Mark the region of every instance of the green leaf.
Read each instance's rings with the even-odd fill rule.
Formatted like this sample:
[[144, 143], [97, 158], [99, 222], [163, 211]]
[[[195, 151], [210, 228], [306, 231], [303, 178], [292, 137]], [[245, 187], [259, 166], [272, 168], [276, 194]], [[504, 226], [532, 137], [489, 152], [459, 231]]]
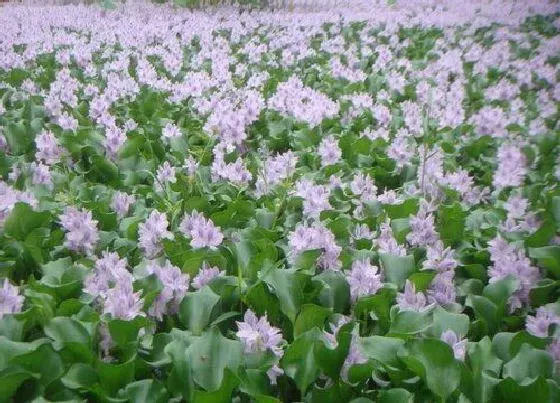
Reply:
[[318, 281], [322, 284], [322, 288], [319, 294], [319, 301], [321, 305], [331, 308], [336, 313], [345, 313], [350, 303], [350, 289], [347, 281], [343, 274], [337, 271], [330, 270], [313, 277], [313, 281]]
[[348, 353], [352, 339], [352, 333], [353, 324], [349, 323], [340, 328], [336, 336], [337, 345], [334, 349], [323, 340], [316, 343], [315, 348], [315, 358], [322, 372], [334, 380], [338, 379], [340, 376], [341, 370]]
[[319, 329], [323, 329], [324, 322], [330, 313], [330, 309], [315, 305], [311, 304], [303, 305], [301, 312], [297, 316], [294, 327], [294, 338], [314, 327], [318, 327]]
[[151, 403], [166, 402], [169, 400], [167, 392], [164, 386], [160, 382], [150, 379], [144, 379], [139, 381], [133, 382], [126, 386], [126, 394], [130, 401], [136, 403]]
[[245, 393], [254, 398], [258, 396], [266, 395], [270, 394], [270, 381], [267, 375], [263, 371], [255, 369], [247, 369], [240, 367], [237, 375], [240, 381], [239, 390], [244, 393]]
[[219, 389], [209, 392], [205, 391], [195, 390], [194, 394], [193, 403], [228, 403], [232, 401], [232, 394], [234, 389], [238, 386], [240, 382], [237, 377], [230, 369], [226, 368], [224, 372], [223, 380]]
[[192, 401], [195, 388], [193, 378], [191, 362], [187, 357], [188, 340], [175, 340], [165, 346], [164, 352], [171, 358], [172, 363], [172, 367], [167, 380], [167, 384], [168, 390], [174, 394], [181, 395], [185, 401], [189, 402]]
[[492, 350], [492, 345], [488, 336], [487, 336], [477, 343], [469, 343], [467, 349], [467, 364], [470, 369], [469, 374], [469, 380], [468, 387], [462, 388], [465, 394], [474, 402], [480, 403], [489, 401], [492, 395], [494, 387], [498, 384], [499, 380], [493, 376], [487, 375], [490, 373], [498, 376], [502, 367], [502, 361], [496, 356]]
[[23, 342], [16, 342], [8, 339], [4, 336], [0, 336], [0, 371], [7, 369], [11, 360], [15, 357], [26, 354], [35, 350], [41, 345], [49, 341], [46, 339], [42, 339], [36, 340], [32, 342], [27, 343]]
[[300, 310], [303, 303], [303, 291], [307, 276], [297, 272], [292, 269], [271, 269], [263, 279], [272, 289], [280, 301], [280, 308], [285, 315], [293, 322], [295, 322], [296, 316]]
[[401, 358], [405, 363], [409, 369], [415, 373], [423, 379], [430, 390], [444, 402], [459, 386], [461, 378], [461, 370], [455, 359], [451, 347], [442, 341], [434, 339], [424, 339], [422, 340], [413, 340], [407, 344], [406, 350], [402, 350]]
[[354, 307], [354, 313], [355, 317], [360, 318], [372, 313], [374, 314], [382, 330], [386, 332], [389, 328], [391, 324], [390, 314], [390, 310], [393, 305], [396, 293], [395, 289], [383, 288], [375, 295], [359, 299]]
[[432, 314], [428, 311], [424, 312], [406, 311], [398, 311], [392, 321], [388, 335], [414, 335], [426, 331], [432, 324]]
[[397, 354], [400, 349], [405, 345], [405, 341], [398, 338], [379, 336], [370, 336], [368, 337], [361, 337], [359, 340], [359, 348], [363, 355], [369, 359], [374, 360], [388, 367], [394, 368], [398, 366], [399, 362]]
[[470, 321], [468, 316], [464, 314], [457, 314], [449, 312], [439, 306], [433, 310], [433, 324], [431, 328], [431, 334], [438, 339], [446, 330], [451, 330], [455, 332], [459, 338], [465, 337], [468, 333]]
[[543, 268], [550, 272], [555, 279], [560, 279], [560, 246], [545, 246], [538, 248], [529, 248], [529, 256], [533, 259], [537, 260], [538, 265]]
[[483, 295], [491, 300], [496, 306], [500, 307], [504, 307], [508, 304], [509, 299], [518, 288], [519, 284], [519, 280], [514, 278], [513, 276], [508, 276], [508, 277], [487, 285], [483, 291]]
[[22, 383], [27, 379], [32, 378], [32, 374], [28, 371], [15, 367], [13, 367], [0, 371], [0, 403], [6, 403], [12, 401], [11, 398], [15, 393]]
[[443, 206], [439, 209], [438, 214], [437, 229], [443, 242], [446, 246], [450, 246], [462, 240], [464, 236], [465, 221], [466, 215], [459, 202], [456, 202], [449, 206]]
[[312, 250], [308, 250], [301, 252], [298, 256], [294, 267], [305, 270], [310, 269], [314, 266], [317, 260], [322, 253], [322, 250], [318, 249], [314, 249]]
[[4, 133], [7, 142], [10, 150], [13, 154], [18, 155], [26, 154], [32, 150], [33, 146], [34, 136], [33, 131], [27, 129], [25, 125], [21, 121], [17, 123], [9, 123]]
[[93, 358], [92, 342], [90, 334], [83, 324], [76, 320], [68, 317], [54, 317], [44, 328], [45, 334], [54, 340], [54, 346], [56, 350], [63, 350], [67, 358], [73, 362], [77, 361], [90, 363]]
[[380, 261], [383, 268], [386, 280], [391, 283], [396, 285], [399, 289], [403, 288], [409, 276], [416, 271], [415, 261], [414, 256], [402, 256], [390, 255], [381, 253], [379, 256]]
[[98, 374], [96, 370], [91, 366], [86, 364], [81, 363], [73, 364], [65, 375], [61, 380], [64, 386], [70, 389], [89, 390], [98, 380]]
[[504, 378], [510, 377], [520, 383], [528, 379], [535, 379], [540, 376], [544, 377], [545, 379], [551, 377], [553, 372], [553, 360], [550, 354], [545, 351], [536, 349], [528, 344], [523, 344], [515, 357], [510, 361], [504, 365], [503, 374]]
[[62, 301], [73, 296], [77, 297], [80, 294], [82, 286], [82, 281], [86, 272], [85, 268], [73, 264], [70, 256], [53, 261], [41, 266], [43, 272], [43, 276], [40, 281], [43, 284], [55, 292], [55, 293]]
[[393, 389], [383, 390], [379, 392], [377, 403], [412, 403], [414, 400], [414, 395], [405, 389], [399, 388], [395, 388]]
[[137, 341], [138, 334], [143, 324], [143, 318], [138, 317], [134, 320], [130, 321], [126, 321], [118, 319], [112, 319], [108, 322], [108, 326], [111, 338], [116, 345], [120, 347], [124, 347], [129, 343]]
[[91, 346], [91, 340], [90, 335], [85, 327], [78, 321], [74, 319], [66, 317], [54, 317], [45, 327], [45, 334], [54, 340], [55, 344], [62, 345], [66, 343], [74, 343], [83, 344], [87, 346]]
[[5, 234], [17, 240], [22, 241], [26, 239], [27, 235], [31, 233], [34, 229], [43, 227], [49, 225], [51, 218], [50, 212], [35, 212], [27, 203], [17, 202], [15, 205], [10, 214], [6, 219], [4, 223], [4, 230]]
[[314, 346], [321, 335], [321, 330], [314, 328], [309, 331], [300, 335], [286, 350], [281, 362], [281, 366], [284, 370], [286, 375], [293, 379], [301, 392], [305, 393], [310, 384], [318, 377], [320, 369], [315, 357], [315, 351]]
[[59, 355], [55, 352], [50, 344], [43, 344], [35, 350], [17, 356], [11, 360], [10, 365], [19, 366], [38, 376], [39, 380], [43, 387], [47, 386], [52, 382], [60, 377], [65, 371], [62, 360]]
[[539, 377], [533, 380], [528, 380], [521, 384], [510, 377], [499, 382], [493, 395], [493, 401], [513, 403], [540, 402], [552, 402], [551, 397], [551, 391], [552, 387], [543, 377]]
[[188, 293], [180, 304], [179, 316], [181, 323], [195, 334], [199, 335], [209, 323], [212, 311], [214, 307], [219, 301], [220, 297], [216, 294], [207, 286], [206, 286], [196, 292]]
[[206, 390], [211, 391], [218, 389], [222, 383], [224, 375], [224, 370], [228, 368], [235, 372], [240, 363], [243, 353], [243, 347], [239, 341], [230, 340], [224, 337], [220, 332], [217, 327], [213, 327], [210, 331], [204, 334], [190, 346], [187, 352], [187, 359], [190, 363], [192, 370], [194, 381]]
[[118, 390], [124, 387], [128, 384], [133, 381], [135, 369], [135, 353], [130, 359], [122, 363], [109, 363], [102, 361], [98, 361], [96, 365], [96, 370], [97, 370], [101, 386], [111, 395], [115, 394]]

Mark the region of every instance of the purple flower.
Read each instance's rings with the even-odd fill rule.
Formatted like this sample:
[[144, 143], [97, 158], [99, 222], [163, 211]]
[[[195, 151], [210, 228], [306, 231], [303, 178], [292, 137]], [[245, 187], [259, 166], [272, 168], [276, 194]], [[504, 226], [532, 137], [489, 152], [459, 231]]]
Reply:
[[213, 249], [217, 248], [223, 242], [223, 235], [219, 227], [216, 227], [211, 220], [204, 218], [202, 214], [194, 211], [190, 215], [186, 214], [180, 225], [180, 230], [186, 237], [191, 238], [191, 246], [196, 249], [206, 247]]
[[527, 163], [525, 154], [521, 150], [520, 148], [514, 145], [504, 143], [499, 149], [497, 154], [498, 162], [498, 167], [494, 174], [493, 185], [499, 190], [505, 187], [512, 186], [512, 187], [521, 186], [524, 182], [527, 171]]
[[332, 209], [329, 201], [330, 191], [327, 185], [316, 185], [312, 182], [302, 178], [296, 185], [295, 195], [304, 198], [303, 209], [303, 214], [310, 217], [318, 218], [322, 211]]
[[225, 271], [221, 270], [217, 267], [207, 267], [206, 263], [204, 263], [202, 268], [200, 269], [198, 274], [193, 278], [192, 284], [193, 288], [197, 289], [201, 289], [216, 277], [221, 277], [225, 275]]
[[180, 137], [182, 134], [179, 128], [175, 125], [171, 123], [169, 123], [163, 128], [162, 132], [162, 136], [167, 139], [176, 138], [176, 137]]
[[436, 274], [427, 292], [428, 296], [428, 301], [432, 304], [444, 305], [448, 305], [454, 303], [456, 299], [456, 291], [455, 286], [453, 281], [454, 275], [454, 270], [443, 272]]
[[400, 256], [406, 256], [407, 252], [405, 247], [398, 244], [393, 234], [389, 220], [380, 225], [380, 231], [379, 236], [377, 239], [377, 245], [379, 252], [391, 255]]
[[123, 192], [117, 191], [112, 198], [111, 207], [117, 214], [119, 218], [123, 218], [128, 214], [130, 207], [136, 200], [134, 196], [128, 194]]
[[87, 253], [92, 253], [99, 238], [97, 227], [97, 221], [92, 219], [92, 212], [85, 210], [79, 210], [73, 207], [66, 207], [63, 214], [60, 215], [60, 220], [63, 227], [66, 232], [64, 245], [69, 249], [75, 251], [81, 251]]
[[510, 276], [514, 277], [519, 283], [517, 289], [510, 298], [509, 303], [511, 312], [529, 302], [529, 293], [532, 288], [540, 278], [540, 274], [537, 268], [532, 266], [531, 262], [526, 256], [524, 250], [509, 244], [500, 236], [498, 237], [489, 242], [490, 260], [494, 263], [489, 269], [490, 284], [496, 282]]
[[398, 136], [392, 141], [387, 149], [387, 156], [395, 161], [398, 167], [402, 169], [405, 165], [410, 164], [411, 160], [415, 153], [414, 146], [410, 143], [408, 137], [402, 136]]
[[370, 264], [368, 259], [353, 261], [351, 273], [347, 274], [346, 278], [350, 286], [351, 298], [352, 302], [354, 302], [359, 298], [363, 296], [374, 295], [383, 285], [379, 271], [377, 267]]
[[8, 151], [8, 145], [7, 141], [5, 137], [0, 130], [0, 151], [4, 151], [4, 152]]
[[11, 285], [8, 279], [4, 279], [0, 288], [0, 319], [7, 314], [13, 314], [20, 313], [23, 305], [24, 299], [23, 295], [19, 295], [19, 287]]
[[[270, 351], [274, 353], [278, 360], [282, 357], [284, 352], [282, 346], [284, 341], [281, 332], [279, 328], [271, 326], [267, 319], [266, 314], [259, 319], [252, 310], [248, 309], [245, 313], [243, 322], [236, 322], [238, 329], [236, 335], [240, 340], [244, 346], [247, 353]], [[272, 383], [275, 384], [277, 376], [283, 374], [283, 370], [278, 367], [276, 362], [267, 373]]]
[[288, 235], [288, 244], [289, 248], [288, 259], [291, 264], [295, 263], [300, 253], [306, 250], [318, 249], [322, 249], [323, 253], [318, 259], [317, 264], [320, 268], [334, 270], [338, 270], [342, 264], [338, 259], [342, 248], [336, 244], [334, 234], [320, 223], [315, 223], [312, 227], [305, 224], [298, 224], [293, 232]]
[[138, 316], [145, 316], [144, 312], [141, 311], [144, 301], [140, 297], [141, 292], [133, 292], [132, 282], [118, 282], [115, 287], [108, 290], [104, 305], [104, 309], [103, 313], [109, 315], [113, 318], [125, 320], [131, 320]]
[[175, 169], [167, 160], [157, 169], [156, 176], [157, 180], [156, 185], [156, 190], [162, 190], [164, 185], [167, 183], [176, 183], [176, 174]]
[[62, 150], [60, 146], [59, 146], [55, 137], [51, 132], [47, 131], [43, 131], [36, 137], [35, 142], [37, 150], [35, 155], [35, 159], [39, 161], [44, 161], [46, 165], [51, 165], [56, 163], [59, 161], [62, 154]]
[[173, 239], [173, 234], [167, 230], [168, 224], [167, 218], [165, 214], [155, 210], [151, 212], [148, 218], [144, 223], [139, 225], [139, 242], [140, 246], [144, 251], [146, 257], [151, 258], [155, 257], [160, 252], [162, 247], [161, 242], [164, 239]]
[[550, 311], [543, 307], [539, 307], [537, 311], [535, 316], [527, 315], [526, 320], [526, 328], [529, 333], [536, 336], [541, 337], [548, 337], [549, 333], [549, 327], [554, 324], [560, 325], [560, 317], [553, 312]]
[[190, 276], [181, 272], [179, 268], [172, 265], [167, 259], [163, 266], [153, 262], [146, 268], [149, 274], [155, 274], [164, 286], [150, 307], [148, 313], [158, 320], [162, 320], [164, 314], [174, 314], [178, 312], [179, 305], [186, 293], [189, 287]]
[[360, 173], [354, 176], [350, 184], [350, 189], [355, 195], [359, 195], [362, 202], [370, 202], [376, 200], [377, 188], [369, 175], [364, 175]]
[[430, 208], [426, 202], [422, 201], [419, 210], [415, 216], [411, 215], [409, 220], [411, 231], [407, 236], [407, 241], [414, 246], [426, 246], [434, 244], [438, 240], [439, 236], [435, 229], [434, 217], [430, 212]]
[[122, 146], [126, 141], [127, 137], [125, 131], [115, 126], [109, 126], [105, 131], [105, 137], [103, 143], [108, 156], [113, 159], [115, 159], [119, 151]]
[[427, 305], [427, 299], [425, 295], [421, 292], [417, 293], [414, 284], [408, 280], [406, 282], [404, 292], [397, 295], [397, 304], [400, 310], [409, 310], [419, 312], [423, 312], [431, 308], [433, 305]]
[[279, 328], [271, 326], [267, 319], [266, 314], [259, 319], [252, 310], [248, 309], [245, 313], [243, 322], [236, 322], [238, 329], [236, 335], [241, 341], [245, 347], [245, 352], [257, 352], [269, 350], [273, 352], [277, 357], [281, 357], [283, 353], [281, 345], [283, 341], [282, 335]]
[[190, 156], [185, 159], [183, 166], [184, 169], [186, 169], [187, 173], [190, 177], [194, 176], [197, 169], [198, 169], [199, 163], [191, 156]]
[[338, 162], [342, 156], [342, 150], [339, 148], [338, 141], [331, 135], [324, 138], [321, 142], [318, 149], [318, 153], [321, 158], [321, 166], [324, 167], [334, 164]]
[[48, 165], [45, 165], [40, 162], [35, 164], [35, 162], [31, 164], [31, 169], [33, 173], [32, 178], [32, 183], [35, 185], [45, 185], [50, 188], [52, 188], [52, 179], [50, 170]]
[[431, 269], [436, 271], [441, 272], [452, 270], [457, 267], [458, 263], [453, 257], [454, 251], [449, 247], [445, 249], [442, 241], [438, 240], [432, 245], [426, 246], [427, 258], [423, 263], [423, 269]]
[[292, 176], [295, 170], [298, 159], [296, 155], [291, 151], [286, 152], [286, 153], [268, 157], [264, 163], [262, 168], [263, 172], [259, 175], [255, 184], [257, 196], [269, 193], [272, 187], [278, 184], [282, 181]]
[[552, 342], [547, 348], [547, 350], [551, 355], [556, 365], [556, 372], [558, 373], [560, 370], [560, 338], [556, 337]]
[[456, 360], [464, 361], [466, 352], [467, 340], [460, 340], [456, 333], [452, 330], [447, 330], [441, 334], [441, 340], [447, 344], [452, 347], [454, 355]]
[[363, 364], [368, 361], [366, 357], [362, 354], [359, 348], [358, 340], [359, 340], [357, 335], [353, 333], [352, 337], [349, 350], [346, 358], [341, 369], [341, 375], [342, 379], [348, 381], [348, 373], [351, 367], [356, 364]]
[[296, 119], [307, 122], [312, 127], [319, 125], [323, 119], [333, 117], [339, 113], [339, 104], [331, 100], [323, 94], [309, 87], [305, 87], [300, 79], [293, 75], [288, 81], [279, 84], [276, 92], [268, 101], [268, 107], [285, 115], [292, 116]]
[[102, 258], [98, 258], [95, 263], [94, 271], [87, 276], [84, 282], [84, 286], [83, 291], [95, 297], [106, 298], [108, 290], [120, 282], [132, 282], [132, 276], [127, 269], [127, 259], [119, 257], [118, 253], [114, 252], [102, 251]]

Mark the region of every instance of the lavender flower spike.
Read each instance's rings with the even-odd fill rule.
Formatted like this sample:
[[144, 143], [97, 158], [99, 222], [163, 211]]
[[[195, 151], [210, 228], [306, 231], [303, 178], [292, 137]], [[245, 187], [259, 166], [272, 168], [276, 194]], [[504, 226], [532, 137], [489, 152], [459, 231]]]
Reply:
[[8, 279], [4, 279], [0, 288], [0, 319], [7, 314], [13, 314], [21, 312], [24, 300], [23, 296], [19, 295], [19, 287], [11, 285]]

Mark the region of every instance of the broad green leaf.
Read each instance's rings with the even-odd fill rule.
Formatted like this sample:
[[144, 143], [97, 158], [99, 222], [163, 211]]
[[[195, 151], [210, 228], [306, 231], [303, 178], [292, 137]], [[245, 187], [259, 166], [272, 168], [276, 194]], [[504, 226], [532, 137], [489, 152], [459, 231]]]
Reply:
[[50, 212], [35, 212], [27, 203], [17, 202], [15, 205], [10, 214], [4, 222], [3, 226], [5, 234], [17, 240], [22, 241], [26, 239], [27, 235], [31, 233], [34, 229], [43, 227], [49, 225], [51, 218]]
[[405, 389], [399, 388], [395, 388], [393, 389], [383, 390], [379, 392], [378, 399], [378, 403], [412, 403], [414, 400], [414, 395]]
[[553, 361], [551, 355], [544, 351], [536, 349], [528, 344], [523, 344], [515, 357], [510, 361], [504, 365], [503, 372], [504, 378], [510, 377], [518, 382], [523, 382], [528, 379], [536, 379], [537, 377], [550, 378], [553, 372]]
[[179, 315], [181, 323], [195, 334], [201, 334], [204, 329], [209, 323], [213, 307], [219, 302], [220, 297], [216, 294], [207, 285], [201, 289], [195, 292], [187, 293], [180, 306]]
[[136, 403], [161, 403], [169, 401], [167, 392], [164, 386], [159, 382], [152, 379], [145, 379], [130, 383], [126, 387], [126, 394], [130, 401]]
[[405, 341], [398, 338], [379, 336], [370, 336], [368, 337], [361, 337], [359, 340], [359, 348], [363, 355], [369, 359], [374, 360], [388, 367], [397, 367], [399, 363], [397, 352], [405, 345]]
[[213, 327], [190, 346], [187, 352], [187, 358], [192, 369], [193, 378], [196, 383], [208, 391], [212, 391], [217, 390], [221, 386], [224, 375], [224, 371], [227, 367], [234, 372], [240, 364], [243, 353], [243, 347], [239, 341], [230, 340], [221, 335], [217, 327]]
[[451, 347], [442, 341], [434, 339], [424, 339], [422, 340], [413, 340], [408, 343], [405, 350], [401, 350], [400, 356], [410, 370], [422, 378], [430, 390], [444, 402], [459, 386], [461, 378], [461, 371], [452, 351]]
[[17, 367], [13, 367], [0, 371], [0, 403], [7, 403], [12, 401], [11, 398], [15, 393], [22, 383], [33, 376], [30, 372]]
[[467, 350], [467, 364], [470, 370], [468, 373], [468, 381], [462, 380], [467, 383], [467, 387], [462, 388], [464, 393], [475, 403], [479, 403], [488, 402], [492, 396], [493, 390], [499, 381], [497, 377], [502, 367], [502, 361], [496, 356], [492, 350], [492, 346], [489, 338], [487, 336], [477, 343], [469, 343]]
[[377, 321], [384, 332], [388, 331], [391, 324], [390, 314], [390, 310], [394, 303], [396, 292], [395, 290], [387, 288], [383, 288], [377, 292], [377, 294], [372, 296], [361, 298], [358, 300], [354, 307], [354, 315], [358, 318], [366, 317], [371, 314], [375, 315]]
[[225, 367], [224, 372], [223, 381], [218, 389], [213, 391], [207, 391], [195, 390], [194, 393], [193, 403], [228, 403], [232, 401], [232, 393], [234, 389], [238, 386], [240, 382], [237, 376], [229, 369]]
[[352, 330], [353, 324], [351, 323], [345, 325], [340, 328], [336, 336], [336, 346], [335, 348], [324, 340], [317, 342], [315, 346], [315, 359], [321, 370], [324, 373], [332, 379], [335, 380], [339, 378], [341, 370], [348, 353], [352, 339]]
[[296, 319], [294, 326], [294, 338], [314, 327], [318, 327], [319, 329], [323, 329], [324, 322], [330, 313], [329, 309], [317, 305], [309, 304], [305, 304], [302, 308]]
[[413, 256], [401, 256], [391, 255], [380, 253], [379, 258], [382, 266], [386, 281], [396, 285], [399, 289], [403, 288], [408, 277], [416, 271], [415, 260]]
[[466, 215], [459, 202], [456, 202], [449, 206], [441, 206], [438, 212], [437, 229], [443, 242], [446, 246], [450, 246], [462, 240], [464, 235], [465, 221]]
[[458, 314], [449, 312], [439, 306], [433, 310], [433, 324], [430, 330], [433, 336], [437, 338], [438, 337], [447, 330], [451, 330], [455, 332], [459, 338], [465, 337], [468, 333], [470, 321], [468, 316], [464, 314]]
[[99, 360], [96, 365], [96, 370], [98, 374], [101, 386], [110, 394], [114, 395], [119, 389], [123, 388], [128, 384], [133, 381], [135, 369], [135, 355], [134, 355], [126, 361], [121, 363], [110, 363]]
[[350, 303], [350, 290], [348, 282], [342, 273], [330, 270], [313, 277], [313, 281], [320, 281], [322, 285], [322, 288], [319, 294], [319, 301], [321, 305], [331, 308], [335, 313], [345, 313]]
[[98, 380], [98, 374], [96, 370], [91, 366], [86, 364], [80, 363], [76, 363], [70, 367], [70, 368], [61, 380], [64, 386], [70, 389], [89, 390]]
[[295, 322], [296, 316], [300, 310], [303, 303], [303, 291], [306, 280], [306, 276], [291, 269], [283, 269], [277, 268], [269, 271], [264, 278], [264, 281], [271, 287], [273, 292], [278, 298], [280, 302], [280, 308], [285, 315], [293, 322]]
[[538, 248], [529, 248], [529, 257], [536, 260], [538, 264], [552, 274], [556, 279], [560, 279], [560, 246], [545, 246]]
[[59, 355], [55, 352], [50, 344], [41, 344], [36, 350], [16, 356], [11, 360], [10, 364], [16, 366], [20, 366], [39, 378], [39, 381], [44, 388], [52, 382], [60, 377], [65, 371], [63, 363]]
[[321, 335], [321, 331], [316, 328], [314, 328], [302, 334], [288, 346], [281, 361], [281, 366], [284, 370], [286, 375], [292, 378], [301, 392], [305, 393], [310, 384], [318, 377], [320, 369], [315, 356], [315, 345]]
[[414, 335], [426, 331], [432, 324], [432, 314], [428, 311], [424, 312], [406, 311], [407, 310], [397, 312], [391, 324], [389, 331], [389, 335]]

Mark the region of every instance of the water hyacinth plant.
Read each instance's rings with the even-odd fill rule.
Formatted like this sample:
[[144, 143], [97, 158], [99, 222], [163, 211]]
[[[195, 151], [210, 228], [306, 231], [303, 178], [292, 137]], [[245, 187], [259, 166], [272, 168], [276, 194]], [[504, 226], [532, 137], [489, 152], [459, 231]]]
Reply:
[[208, 7], [188, 1], [154, 3], [107, 1], [102, 6], [0, 4], [0, 402], [457, 402], [556, 402], [560, 400], [560, 57], [560, 6], [554, 1], [469, 0], [359, 1], [346, 2], [253, 2], [254, 8], [230, 6]]

